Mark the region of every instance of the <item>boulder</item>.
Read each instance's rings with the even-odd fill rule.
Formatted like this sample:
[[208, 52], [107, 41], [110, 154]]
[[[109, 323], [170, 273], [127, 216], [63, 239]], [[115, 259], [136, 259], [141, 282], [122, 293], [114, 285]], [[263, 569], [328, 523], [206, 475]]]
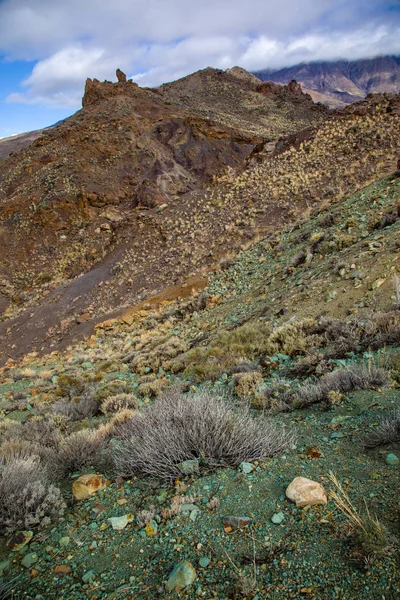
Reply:
[[328, 497], [327, 493], [321, 484], [319, 483], [303, 477], [296, 477], [287, 488], [286, 495], [289, 499], [296, 503], [296, 506], [300, 508], [309, 505], [327, 504]]

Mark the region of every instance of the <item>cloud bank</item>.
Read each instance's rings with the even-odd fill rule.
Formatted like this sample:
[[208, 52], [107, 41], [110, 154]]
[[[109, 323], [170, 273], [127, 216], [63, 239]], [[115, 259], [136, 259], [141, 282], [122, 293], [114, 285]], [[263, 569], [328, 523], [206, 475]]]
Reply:
[[207, 0], [194, 4], [185, 0], [113, 0], [112, 4], [107, 0], [0, 0], [0, 52], [8, 61], [37, 60], [31, 75], [22, 82], [23, 91], [10, 94], [7, 101], [55, 107], [79, 108], [85, 77], [114, 80], [116, 67], [120, 68], [141, 85], [154, 86], [179, 78], [200, 68], [211, 66], [224, 69], [237, 64], [249, 70], [281, 67], [312, 60], [354, 59], [382, 54], [400, 54], [400, 6], [398, 0], [355, 0], [351, 2], [340, 0], [251, 0]]

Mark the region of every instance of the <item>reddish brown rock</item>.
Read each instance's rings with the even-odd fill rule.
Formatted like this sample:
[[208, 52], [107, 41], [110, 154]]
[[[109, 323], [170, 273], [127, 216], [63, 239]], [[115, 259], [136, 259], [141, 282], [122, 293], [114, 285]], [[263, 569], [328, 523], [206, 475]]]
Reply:
[[116, 75], [118, 80], [118, 83], [126, 83], [127, 81], [126, 75], [118, 68], [116, 71]]

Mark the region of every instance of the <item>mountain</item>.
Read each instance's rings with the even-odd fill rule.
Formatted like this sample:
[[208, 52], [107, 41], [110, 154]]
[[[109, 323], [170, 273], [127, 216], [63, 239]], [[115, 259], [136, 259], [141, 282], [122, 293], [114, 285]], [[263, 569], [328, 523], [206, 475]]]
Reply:
[[157, 90], [140, 89], [117, 71], [118, 83], [87, 80], [82, 110], [0, 162], [1, 301], [4, 309], [0, 326], [0, 598], [131, 598], [312, 599], [397, 598], [400, 587], [398, 489], [400, 426], [399, 398], [400, 378], [400, 94], [380, 93], [335, 111], [314, 104], [295, 81], [283, 87], [235, 68], [227, 73], [207, 69]]
[[[317, 105], [295, 85], [275, 86], [210, 68], [156, 90], [144, 89], [123, 78], [117, 83], [87, 80], [82, 110], [60, 124], [43, 132], [32, 144], [0, 162], [0, 248], [3, 258], [0, 270], [0, 301], [4, 323], [18, 314], [25, 333], [23, 340], [32, 344], [39, 343], [38, 324], [42, 327], [42, 335], [61, 335], [77, 326], [83, 332], [93, 321], [127, 303], [135, 303], [138, 299], [207, 266], [214, 260], [212, 251], [232, 217], [223, 222], [218, 220], [201, 233], [195, 231], [221, 209], [207, 204], [207, 190], [215, 178], [227, 172], [241, 170], [253, 149], [266, 141], [277, 140], [285, 133], [318, 123], [329, 111]], [[225, 241], [227, 250], [243, 243], [243, 236], [232, 231]]]
[[400, 56], [379, 56], [372, 59], [364, 59], [353, 61], [318, 62], [306, 63], [273, 71], [267, 69], [254, 74], [262, 80], [270, 80], [277, 83], [285, 84], [294, 79], [300, 83], [305, 92], [310, 94], [315, 102], [321, 102], [333, 108], [342, 107], [350, 103], [359, 101], [370, 93], [400, 93]]

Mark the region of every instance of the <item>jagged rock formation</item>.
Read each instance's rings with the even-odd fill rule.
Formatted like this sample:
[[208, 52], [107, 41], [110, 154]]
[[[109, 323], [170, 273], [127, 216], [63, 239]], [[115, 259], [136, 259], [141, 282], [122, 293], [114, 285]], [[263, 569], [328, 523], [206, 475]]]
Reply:
[[400, 93], [400, 56], [381, 56], [371, 59], [365, 59], [354, 61], [316, 62], [297, 65], [276, 71], [266, 70], [255, 73], [261, 80], [271, 80], [277, 83], [285, 84], [294, 79], [300, 83], [304, 90], [310, 93], [315, 102], [323, 102], [329, 106], [336, 108], [361, 100], [370, 93]]

